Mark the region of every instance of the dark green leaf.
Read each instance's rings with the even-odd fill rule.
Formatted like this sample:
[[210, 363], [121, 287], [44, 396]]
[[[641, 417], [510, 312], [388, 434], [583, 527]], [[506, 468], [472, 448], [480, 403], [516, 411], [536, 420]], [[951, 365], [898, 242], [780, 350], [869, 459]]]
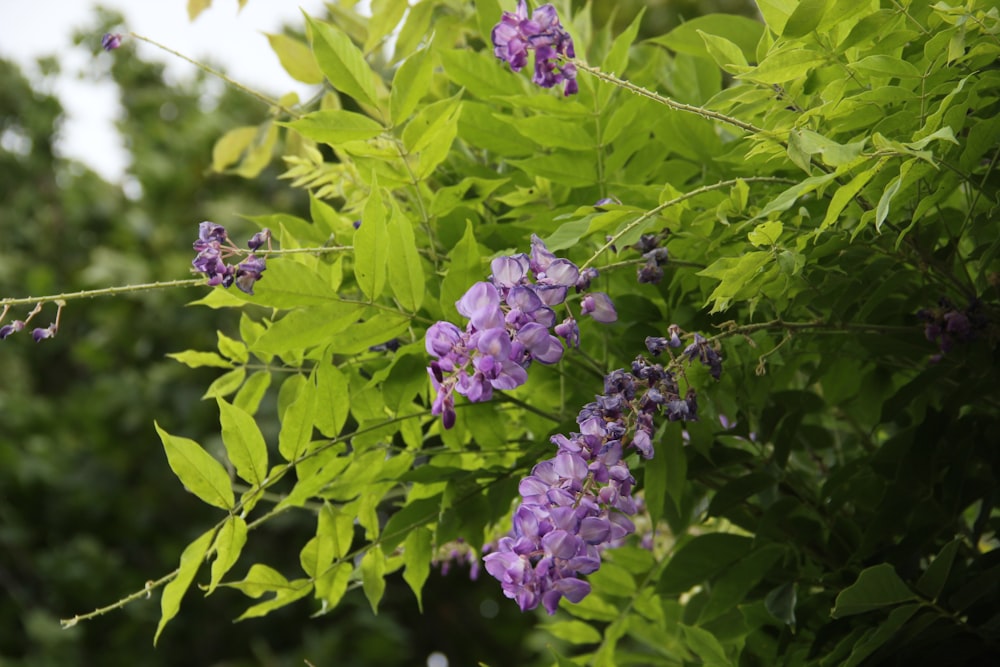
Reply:
[[883, 563], [862, 571], [855, 583], [842, 591], [837, 597], [831, 616], [838, 618], [858, 614], [917, 599], [915, 595], [896, 573], [891, 564]]

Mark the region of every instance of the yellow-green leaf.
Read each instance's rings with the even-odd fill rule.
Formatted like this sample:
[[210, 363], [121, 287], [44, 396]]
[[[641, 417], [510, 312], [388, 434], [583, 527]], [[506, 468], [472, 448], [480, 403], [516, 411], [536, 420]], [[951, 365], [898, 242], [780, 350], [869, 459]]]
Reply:
[[282, 66], [291, 77], [306, 84], [318, 84], [323, 82], [324, 76], [308, 46], [303, 42], [283, 34], [271, 34], [265, 33], [273, 50], [277, 55]]
[[266, 444], [253, 416], [219, 397], [220, 420], [222, 431], [222, 438], [229, 458], [240, 477], [252, 485], [259, 486], [267, 476], [268, 457]]
[[417, 247], [412, 223], [400, 209], [393, 199], [388, 228], [389, 253], [393, 260], [388, 263], [388, 278], [391, 290], [396, 299], [405, 310], [415, 313], [420, 309], [426, 289], [423, 270]]
[[312, 49], [320, 68], [335, 89], [354, 98], [360, 102], [374, 106], [376, 102], [376, 78], [360, 50], [354, 45], [349, 36], [338, 28], [329, 23], [317, 21], [306, 15], [306, 19], [311, 31], [312, 39]]
[[211, 456], [196, 441], [171, 435], [154, 423], [156, 430], [162, 441], [171, 469], [189, 491], [208, 504], [227, 510], [232, 509], [235, 501], [229, 477], [221, 463]]
[[204, 533], [185, 548], [180, 557], [180, 563], [176, 577], [165, 586], [161, 600], [161, 615], [153, 641], [154, 646], [167, 623], [179, 612], [181, 601], [192, 582], [206, 555], [215, 533], [215, 527]]
[[245, 520], [238, 516], [231, 515], [226, 520], [215, 539], [214, 545], [215, 557], [211, 567], [211, 579], [206, 594], [210, 594], [214, 591], [224, 575], [231, 569], [238, 559], [247, 540], [247, 526]]
[[350, 141], [365, 140], [379, 135], [384, 129], [379, 123], [369, 117], [362, 114], [344, 110], [332, 109], [313, 112], [287, 124], [286, 125], [309, 139], [334, 146]]
[[378, 605], [385, 591], [385, 584], [384, 577], [386, 570], [385, 558], [380, 546], [375, 543], [363, 556], [360, 567], [362, 576], [362, 587], [375, 615], [378, 611]]

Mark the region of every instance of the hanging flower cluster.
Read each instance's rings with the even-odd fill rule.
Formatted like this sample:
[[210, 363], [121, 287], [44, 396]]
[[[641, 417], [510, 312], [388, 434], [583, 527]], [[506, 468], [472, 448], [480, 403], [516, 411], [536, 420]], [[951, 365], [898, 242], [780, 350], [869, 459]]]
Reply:
[[682, 398], [673, 372], [639, 355], [628, 370], [618, 369], [605, 376], [604, 393], [582, 409], [576, 419], [581, 431], [551, 437], [558, 450], [555, 457], [538, 463], [519, 486], [521, 501], [514, 513], [511, 534], [500, 539], [484, 559], [486, 571], [500, 581], [505, 595], [515, 600], [524, 612], [541, 604], [553, 615], [561, 597], [577, 603], [590, 592], [590, 584], [579, 577], [600, 569], [602, 552], [636, 530], [630, 517], [638, 511], [632, 492], [635, 481], [624, 459], [626, 447], [634, 447], [643, 458], [652, 458], [654, 418], [664, 416], [670, 421], [697, 420], [697, 405], [693, 389]]
[[270, 250], [271, 234], [269, 228], [255, 234], [247, 243], [251, 253], [238, 264], [234, 266], [226, 263], [224, 259], [244, 252], [229, 241], [225, 227], [205, 220], [199, 227], [199, 239], [192, 245], [197, 254], [192, 264], [196, 271], [206, 274], [210, 286], [221, 285], [227, 288], [234, 284], [243, 292], [253, 295], [253, 286], [267, 267], [264, 257], [258, 257], [253, 253], [266, 244]]
[[946, 297], [941, 297], [937, 307], [918, 311], [917, 316], [925, 325], [925, 335], [927, 340], [938, 344], [939, 352], [931, 357], [931, 362], [938, 363], [944, 356], [951, 351], [956, 343], [964, 344], [973, 340], [988, 328], [989, 321], [984, 312], [980, 301], [974, 300], [964, 309], [959, 309]]
[[[454, 392], [464, 395], [472, 402], [488, 402], [494, 389], [511, 390], [527, 382], [527, 367], [534, 361], [552, 365], [561, 359], [564, 348], [560, 338], [569, 346], [579, 346], [579, 326], [570, 314], [558, 325], [553, 307], [564, 303], [571, 286], [578, 291], [586, 290], [597, 273], [595, 269], [581, 270], [571, 261], [556, 257], [537, 236], [532, 235], [530, 254], [498, 257], [491, 263], [492, 273], [488, 282], [475, 283], [456, 303], [457, 312], [470, 320], [464, 331], [448, 321], [439, 321], [428, 329], [425, 341], [427, 352], [436, 358], [427, 368], [437, 394], [432, 407], [432, 414], [441, 416], [444, 428], [451, 428], [455, 423]], [[581, 312], [599, 322], [610, 323], [618, 318], [610, 297], [603, 293], [588, 293], [581, 299]]]
[[491, 35], [496, 57], [507, 62], [513, 71], [518, 72], [526, 65], [529, 50], [535, 51], [535, 70], [532, 82], [547, 89], [564, 82], [564, 96], [578, 93], [577, 74], [576, 66], [563, 60], [576, 57], [573, 42], [567, 31], [561, 25], [555, 7], [550, 4], [539, 6], [528, 19], [526, 0], [519, 0], [516, 13], [504, 12], [499, 23], [493, 29]]

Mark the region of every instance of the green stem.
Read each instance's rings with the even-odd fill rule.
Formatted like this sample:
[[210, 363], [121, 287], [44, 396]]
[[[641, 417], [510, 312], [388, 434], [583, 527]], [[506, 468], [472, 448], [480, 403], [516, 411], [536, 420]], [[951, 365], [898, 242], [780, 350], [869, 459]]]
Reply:
[[214, 69], [154, 40], [130, 31], [129, 35], [133, 38], [147, 43], [187, 62], [207, 73], [220, 79], [229, 85], [266, 104], [276, 108], [292, 118], [301, 118], [301, 113], [284, 106], [277, 101], [232, 79], [220, 71]]
[[748, 177], [739, 179], [732, 179], [701, 187], [681, 195], [645, 212], [612, 237], [589, 259], [579, 267], [581, 271], [589, 266], [605, 251], [615, 245], [620, 238], [667, 208], [702, 194], [709, 192], [734, 186], [741, 181], [748, 183], [755, 182], [761, 182], [794, 184], [798, 181], [779, 177]]
[[771, 137], [783, 144], [786, 143], [764, 129], [730, 116], [701, 107], [678, 102], [636, 85], [614, 75], [603, 72], [599, 69], [575, 58], [572, 62], [579, 70], [589, 73], [599, 79], [625, 89], [633, 93], [673, 109], [701, 116], [705, 118], [722, 122], [760, 136]]
[[37, 297], [29, 297], [0, 299], [0, 305], [9, 306], [47, 303], [62, 300], [70, 300], [101, 297], [170, 288], [204, 286], [206, 282], [204, 278], [189, 279], [168, 281], [119, 286], [92, 290], [88, 290]]

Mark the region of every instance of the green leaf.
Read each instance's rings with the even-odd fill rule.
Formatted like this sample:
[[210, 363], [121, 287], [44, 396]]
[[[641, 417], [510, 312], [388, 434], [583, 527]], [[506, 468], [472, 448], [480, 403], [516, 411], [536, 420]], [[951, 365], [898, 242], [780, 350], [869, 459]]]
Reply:
[[797, 584], [793, 582], [785, 582], [769, 592], [765, 598], [765, 607], [770, 614], [787, 625], [794, 627], [796, 623], [795, 609], [797, 602]]
[[458, 125], [462, 110], [461, 91], [456, 96], [435, 102], [421, 109], [407, 124], [403, 133], [403, 141], [409, 154], [419, 154], [419, 160], [414, 174], [417, 179], [424, 179], [430, 176], [438, 165], [447, 158], [452, 144], [458, 133]]
[[369, 53], [382, 42], [388, 35], [394, 31], [408, 8], [408, 0], [371, 0], [371, 18], [368, 23], [368, 35], [364, 45], [364, 51]]
[[410, 531], [404, 543], [403, 556], [405, 567], [403, 577], [413, 592], [418, 602], [418, 609], [422, 612], [422, 588], [429, 575], [432, 552], [431, 545], [432, 531], [425, 527], [419, 527]]
[[822, 53], [806, 48], [790, 48], [773, 53], [760, 62], [757, 67], [745, 73], [738, 75], [737, 78], [764, 84], [779, 84], [801, 78], [823, 63], [825, 58]]
[[266, 444], [254, 418], [243, 410], [219, 398], [217, 402], [220, 410], [220, 419], [223, 441], [229, 458], [240, 478], [255, 486], [260, 486], [267, 477], [268, 456]]
[[218, 346], [220, 353], [229, 359], [238, 363], [246, 363], [249, 357], [247, 348], [245, 344], [227, 336], [222, 331], [217, 331]]
[[326, 345], [336, 336], [356, 323], [368, 307], [361, 303], [335, 302], [319, 307], [293, 311], [273, 324], [253, 345], [253, 351], [267, 354], [282, 355], [291, 351], [301, 351], [312, 347]]
[[751, 590], [755, 588], [785, 551], [784, 547], [773, 544], [767, 544], [754, 550], [727, 569], [711, 587], [709, 601], [701, 610], [698, 619], [698, 625], [703, 625], [729, 612], [740, 604]]
[[[340, 434], [349, 413], [350, 402], [348, 381], [346, 377], [338, 368], [328, 361], [317, 366], [316, 371], [316, 404], [325, 407], [315, 415], [315, 426], [326, 437], [333, 438]], [[330, 359], [329, 355], [324, 355], [324, 359]]]
[[748, 233], [748, 239], [754, 247], [772, 246], [776, 244], [783, 230], [783, 224], [779, 221], [768, 221], [759, 225], [752, 231]]
[[[310, 381], [306, 381], [295, 400], [287, 408], [281, 418], [281, 428], [279, 432], [279, 452], [287, 461], [292, 462], [298, 459], [304, 452], [310, 443], [312, 435], [314, 414], [316, 413], [317, 395], [316, 386]], [[324, 412], [329, 408], [324, 405]]]
[[229, 130], [216, 141], [212, 153], [212, 167], [213, 171], [221, 173], [231, 166], [239, 162], [258, 135], [259, 130], [258, 126], [243, 126]]
[[831, 615], [835, 618], [850, 616], [917, 599], [915, 595], [896, 573], [892, 565], [887, 562], [862, 570], [856, 582], [842, 591], [837, 597]]
[[754, 219], [766, 218], [773, 213], [787, 210], [803, 195], [813, 191], [836, 178], [835, 172], [807, 178], [785, 190], [775, 198], [756, 215]]
[[220, 376], [210, 384], [202, 398], [203, 399], [222, 397], [230, 395], [238, 389], [243, 383], [246, 377], [247, 372], [245, 367], [238, 367]]
[[469, 288], [473, 284], [484, 279], [479, 249], [475, 237], [471, 221], [467, 221], [464, 234], [449, 255], [451, 259], [447, 273], [442, 281], [440, 303], [442, 308], [449, 319], [457, 319], [459, 315], [454, 305]]
[[247, 525], [244, 519], [231, 514], [223, 525], [215, 539], [213, 546], [215, 557], [211, 567], [211, 579], [206, 594], [210, 594], [216, 589], [222, 578], [233, 566], [237, 561], [247, 540]]
[[875, 218], [876, 231], [880, 231], [882, 224], [889, 215], [891, 203], [900, 190], [903, 183], [908, 173], [916, 162], [915, 160], [909, 160], [901, 165], [899, 175], [894, 179], [886, 187], [876, 207]]
[[921, 604], [908, 604], [892, 610], [885, 621], [871, 634], [866, 636], [863, 641], [857, 642], [847, 661], [843, 663], [844, 667], [856, 667], [863, 664], [864, 660], [892, 638], [913, 616], [921, 608]]
[[433, 71], [434, 59], [430, 47], [418, 51], [407, 58], [397, 70], [393, 78], [390, 96], [390, 117], [395, 125], [402, 125], [413, 112], [419, 102], [429, 90]]
[[436, 520], [441, 510], [442, 499], [439, 495], [429, 498], [422, 498], [411, 502], [392, 515], [386, 523], [382, 532], [381, 541], [385, 549], [390, 550], [401, 544], [412, 531]]
[[888, 162], [888, 158], [883, 158], [872, 167], [857, 174], [846, 185], [839, 187], [833, 195], [825, 216], [819, 229], [825, 229], [834, 223], [846, 207], [853, 201], [855, 197]]
[[154, 424], [163, 444], [171, 469], [189, 491], [208, 504], [227, 510], [233, 509], [235, 501], [229, 477], [221, 463], [211, 456], [196, 442], [189, 439], [173, 436]]
[[749, 66], [743, 51], [733, 42], [721, 36], [709, 34], [699, 30], [698, 33], [705, 43], [706, 50], [719, 67], [728, 73], [735, 74], [743, 73]]
[[669, 457], [664, 450], [670, 446], [669, 442], [664, 443], [664, 437], [659, 437], [656, 441], [657, 445], [653, 458], [645, 461], [644, 466], [644, 481], [643, 485], [645, 501], [654, 525], [662, 518], [670, 482], [669, 475]]
[[781, 32], [782, 36], [788, 38], [801, 38], [812, 32], [819, 24], [827, 11], [829, 0], [801, 0], [789, 16]]
[[215, 527], [204, 533], [186, 547], [180, 557], [180, 563], [176, 577], [165, 586], [161, 599], [161, 616], [155, 633], [153, 643], [155, 647], [161, 633], [167, 624], [179, 611], [182, 599], [192, 582], [205, 557], [215, 535]]
[[367, 551], [362, 558], [360, 566], [363, 590], [371, 606], [373, 613], [377, 615], [378, 611], [378, 605], [385, 591], [385, 582], [384, 577], [386, 570], [386, 562], [380, 545], [374, 543]]
[[721, 644], [717, 638], [709, 632], [701, 628], [681, 624], [681, 629], [688, 647], [701, 658], [705, 665], [717, 666], [732, 665], [731, 661], [727, 657]]
[[914, 65], [907, 61], [899, 58], [885, 55], [872, 55], [848, 65], [864, 75], [877, 77], [881, 76], [901, 78], [919, 78], [923, 75]]
[[206, 352], [191, 350], [187, 350], [179, 353], [170, 353], [165, 355], [191, 368], [207, 367], [228, 368], [233, 368], [233, 364], [214, 352]]
[[283, 34], [273, 34], [265, 33], [272, 49], [277, 55], [282, 66], [291, 77], [300, 82], [313, 85], [323, 83], [324, 76], [316, 61], [308, 45], [299, 40]]
[[338, 109], [331, 109], [312, 112], [293, 121], [282, 124], [294, 130], [304, 136], [315, 141], [333, 146], [337, 146], [349, 141], [366, 140], [377, 136], [385, 130], [381, 124], [367, 116], [359, 113]]
[[676, 595], [686, 592], [695, 585], [703, 583], [742, 558], [749, 552], [752, 542], [750, 538], [739, 535], [724, 533], [710, 533], [695, 537], [681, 546], [668, 562], [661, 575], [657, 587], [657, 592], [663, 595]]
[[458, 86], [462, 87], [474, 96], [484, 99], [499, 98], [523, 94], [526, 89], [524, 79], [505, 67], [500, 67], [491, 53], [480, 52], [467, 49], [443, 49], [437, 52], [448, 78]]
[[545, 148], [564, 148], [572, 150], [580, 150], [595, 147], [595, 140], [580, 124], [569, 122], [564, 118], [541, 115], [515, 119], [497, 114], [497, 120], [508, 124], [510, 128]]
[[427, 0], [418, 0], [410, 8], [402, 27], [398, 30], [394, 52], [397, 59], [414, 52], [423, 40], [430, 35], [430, 26], [437, 3]]
[[328, 304], [339, 299], [338, 294], [330, 287], [329, 283], [308, 266], [300, 262], [285, 257], [268, 262], [268, 267], [261, 280], [254, 285], [255, 295], [249, 296], [237, 290], [230, 293], [244, 300], [265, 306], [282, 309]]
[[637, 588], [634, 578], [626, 568], [613, 562], [604, 562], [596, 572], [587, 576], [595, 591], [605, 596], [630, 597], [636, 592]]
[[755, 57], [755, 50], [763, 32], [763, 25], [759, 22], [746, 17], [728, 14], [710, 14], [685, 21], [665, 35], [648, 40], [654, 43], [660, 44], [676, 52], [699, 56], [705, 58], [712, 58], [700, 33], [712, 36], [717, 36], [736, 45], [743, 54], [745, 61]]
[[[601, 641], [601, 634], [591, 625], [579, 620], [568, 620], [544, 625], [544, 630], [556, 637], [575, 645], [597, 643]], [[566, 660], [567, 665], [576, 665], [576, 663]]]
[[601, 66], [604, 71], [619, 74], [624, 73], [629, 61], [629, 53], [637, 35], [646, 7], [640, 6], [638, 13], [627, 28], [615, 38]]
[[274, 610], [284, 607], [309, 594], [313, 589], [313, 584], [307, 579], [298, 579], [288, 582], [287, 587], [279, 590], [274, 598], [252, 606], [236, 619], [236, 622], [251, 618], [262, 617]]
[[386, 311], [382, 311], [371, 318], [356, 324], [334, 338], [328, 349], [333, 353], [345, 355], [350, 355], [365, 351], [372, 346], [385, 343], [400, 335], [408, 329], [411, 321], [409, 314]]
[[212, 0], [188, 0], [187, 6], [187, 10], [189, 17], [189, 21], [194, 21], [203, 11], [211, 6]]
[[775, 33], [781, 35], [783, 32], [785, 25], [797, 4], [796, 0], [756, 0], [758, 10], [769, 28]]
[[346, 592], [347, 587], [351, 580], [354, 569], [351, 562], [340, 562], [325, 572], [316, 583], [317, 592], [323, 590], [323, 598], [329, 608], [335, 608]]
[[956, 555], [963, 542], [962, 538], [956, 538], [944, 546], [916, 583], [916, 589], [929, 599], [937, 600], [943, 591]]
[[563, 151], [556, 153], [541, 155], [526, 159], [512, 159], [508, 162], [515, 165], [530, 176], [545, 178], [564, 185], [581, 187], [595, 184], [597, 180], [597, 173], [593, 160], [586, 158], [587, 153]]
[[233, 405], [247, 413], [252, 415], [256, 413], [263, 398], [270, 385], [272, 377], [270, 371], [266, 370], [262, 370], [251, 374], [235, 396], [232, 402]]
[[372, 187], [362, 214], [362, 224], [354, 236], [355, 276], [359, 286], [366, 296], [372, 301], [380, 296], [385, 287], [388, 257], [388, 245], [386, 237], [386, 214], [381, 192], [377, 185], [377, 181], [373, 181]]
[[305, 14], [312, 38], [312, 48], [320, 68], [335, 89], [352, 97], [359, 102], [375, 106], [377, 97], [376, 88], [376, 76], [365, 60], [363, 54], [352, 42], [348, 35], [332, 24], [315, 20]]

